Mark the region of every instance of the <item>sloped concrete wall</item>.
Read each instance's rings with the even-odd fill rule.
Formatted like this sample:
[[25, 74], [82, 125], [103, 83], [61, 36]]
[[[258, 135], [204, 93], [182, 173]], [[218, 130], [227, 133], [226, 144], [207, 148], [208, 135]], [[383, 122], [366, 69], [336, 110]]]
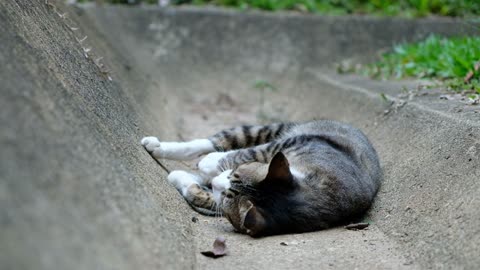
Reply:
[[86, 6], [85, 10], [100, 30], [105, 32], [105, 37], [130, 48], [129, 53], [137, 58], [148, 55], [149, 62], [155, 63], [157, 68], [169, 67], [176, 70], [193, 65], [202, 65], [205, 70], [222, 70], [226, 67], [242, 72], [255, 71], [268, 71], [278, 73], [329, 66], [336, 62], [351, 58], [361, 61], [368, 61], [377, 58], [379, 52], [388, 50], [394, 45], [402, 42], [420, 40], [432, 33], [448, 36], [459, 35], [478, 34], [480, 25], [473, 21], [464, 21], [447, 18], [430, 18], [418, 20], [412, 20], [397, 18], [379, 18], [364, 16], [341, 17], [333, 16], [323, 16], [293, 13], [240, 12], [209, 7], [160, 8], [147, 6], [132, 8], [117, 6]]
[[[164, 180], [164, 172], [138, 144], [146, 129], [161, 136], [169, 134], [168, 112], [154, 115], [142, 104], [152, 84], [144, 75], [126, 71], [124, 67], [132, 64], [120, 54], [107, 50], [103, 53], [116, 68], [111, 82], [94, 63], [92, 59], [85, 57], [83, 47], [102, 47], [106, 44], [90, 31], [87, 40], [82, 45], [76, 40], [84, 38], [76, 31], [71, 31], [65, 20], [58, 16], [69, 10], [57, 3], [57, 9], [41, 0], [0, 1], [0, 111], [0, 147], [0, 269], [191, 269], [195, 258], [192, 253], [193, 245], [190, 234], [188, 208]], [[157, 94], [162, 96], [164, 91], [157, 89]], [[161, 127], [152, 123], [163, 123]]]

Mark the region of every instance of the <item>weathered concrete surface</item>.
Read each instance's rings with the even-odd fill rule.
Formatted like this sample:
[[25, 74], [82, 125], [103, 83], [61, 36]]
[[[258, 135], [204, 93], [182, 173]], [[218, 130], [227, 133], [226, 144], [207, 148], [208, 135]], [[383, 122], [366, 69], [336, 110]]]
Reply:
[[115, 43], [121, 41], [127, 46], [137, 45], [137, 50], [130, 50], [129, 54], [146, 56], [157, 64], [156, 68], [172, 67], [182, 70], [177, 64], [179, 60], [188, 65], [203, 65], [205, 70], [222, 70], [227, 66], [241, 72], [252, 70], [269, 71], [278, 73], [307, 68], [318, 68], [334, 62], [352, 58], [363, 60], [370, 60], [376, 57], [379, 52], [401, 42], [423, 39], [432, 32], [448, 36], [479, 33], [480, 23], [443, 18], [424, 19], [415, 21], [396, 18], [344, 17], [307, 15], [295, 13], [276, 14], [261, 12], [238, 12], [231, 10], [212, 8], [196, 8], [192, 7], [159, 9], [155, 7], [128, 8], [116, 6], [110, 7], [95, 7], [88, 9], [88, 13], [94, 16], [98, 27], [108, 29], [105, 37]]
[[[356, 18], [352, 19], [254, 13], [242, 14], [214, 9], [204, 12], [192, 9], [121, 8], [117, 7], [66, 9], [88, 36], [87, 42], [80, 45], [75, 39], [84, 35], [70, 31], [63, 20], [44, 2], [4, 1], [0, 3], [0, 48], [2, 92], [0, 194], [0, 265], [6, 269], [207, 269], [391, 269], [446, 268], [475, 269], [480, 263], [478, 256], [480, 216], [477, 196], [479, 192], [480, 133], [477, 109], [457, 103], [439, 102], [438, 96], [419, 96], [385, 115], [384, 110], [393, 109], [380, 98], [380, 91], [394, 99], [404, 84], [373, 82], [353, 76], [337, 76], [324, 68], [343, 58], [369, 59], [372, 53], [397, 41], [417, 39], [431, 31], [447, 34], [475, 32], [473, 25], [443, 19], [412, 22], [402, 20]], [[380, 153], [385, 173], [385, 183], [368, 218], [373, 224], [368, 230], [352, 232], [339, 228], [322, 232], [255, 239], [233, 233], [225, 222], [199, 216], [187, 207], [178, 193], [165, 182], [165, 174], [137, 143], [142, 136], [153, 134], [168, 140], [188, 139], [209, 134], [221, 128], [242, 123], [282, 120], [303, 120], [313, 118], [332, 118], [352, 123], [366, 131]], [[226, 235], [231, 255], [212, 261], [198, 254], [208, 248], [218, 234]], [[113, 69], [113, 82], [108, 81], [90, 59], [85, 59], [81, 46], [93, 48]], [[252, 87], [258, 79], [272, 83], [278, 91], [262, 93]], [[193, 165], [165, 162], [169, 169]], [[193, 215], [200, 217], [197, 223], [189, 221]], [[265, 95], [265, 104], [259, 103], [261, 95]]]
[[[474, 196], [479, 193], [479, 132], [478, 109], [461, 104], [441, 102], [436, 95], [418, 96], [396, 109], [388, 106], [380, 96], [381, 91], [396, 98], [404, 85], [409, 89], [416, 88], [416, 83], [375, 83], [355, 77], [340, 77], [324, 71], [334, 62], [347, 58], [367, 60], [377, 51], [401, 41], [419, 39], [432, 32], [446, 35], [477, 33], [479, 28], [474, 23], [443, 19], [431, 19], [412, 21], [398, 19], [344, 18], [289, 15], [266, 15], [260, 12], [243, 14], [215, 9], [202, 12], [195, 8], [163, 10], [150, 8], [127, 9], [107, 7], [103, 9], [87, 9], [85, 12], [112, 43], [121, 44], [142, 65], [137, 68], [158, 79], [163, 87], [175, 89], [175, 95], [182, 99], [177, 116], [178, 129], [185, 139], [206, 135], [220, 128], [234, 124], [271, 119], [304, 120], [314, 118], [331, 118], [349, 122], [364, 129], [372, 139], [380, 153], [385, 171], [385, 183], [370, 216], [376, 226], [362, 235], [349, 235], [350, 241], [341, 242], [345, 235], [342, 231], [326, 232], [253, 241], [225, 231], [225, 226], [199, 224], [195, 225], [198, 250], [207, 248], [217, 233], [226, 233], [232, 244], [232, 257], [212, 262], [201, 257], [197, 258], [200, 268], [222, 268], [229, 265], [239, 268], [286, 268], [298, 266], [316, 268], [344, 268], [360, 266], [370, 269], [401, 268], [453, 268], [474, 269], [480, 262], [476, 255], [480, 241], [478, 234], [480, 220], [479, 205]], [[279, 89], [274, 93], [267, 92], [265, 105], [259, 104], [260, 94], [253, 86], [258, 79], [268, 81]], [[280, 241], [297, 241], [312, 240], [311, 244], [296, 246], [298, 253], [278, 246]], [[327, 241], [330, 232], [338, 242]], [[332, 247], [335, 252], [328, 254], [327, 247]], [[383, 115], [386, 109], [392, 110], [389, 114]], [[382, 239], [377, 245], [374, 239]], [[376, 244], [375, 250], [368, 249]]]
[[[75, 36], [80, 34], [69, 30], [65, 23], [45, 1], [0, 1], [0, 106], [1, 110], [0, 155], [0, 269], [190, 269], [195, 260], [187, 211], [190, 211], [176, 195], [175, 190], [163, 181], [164, 173], [137, 144], [145, 130], [165, 135], [169, 132], [151, 124], [164, 122], [170, 116], [166, 110], [157, 115], [140, 105], [152, 84], [140, 74], [116, 68], [113, 82], [108, 81], [91, 59], [87, 59]], [[116, 64], [125, 62], [121, 54], [111, 55], [109, 60]], [[102, 44], [94, 35], [83, 44]], [[66, 12], [59, 4], [59, 12]]]

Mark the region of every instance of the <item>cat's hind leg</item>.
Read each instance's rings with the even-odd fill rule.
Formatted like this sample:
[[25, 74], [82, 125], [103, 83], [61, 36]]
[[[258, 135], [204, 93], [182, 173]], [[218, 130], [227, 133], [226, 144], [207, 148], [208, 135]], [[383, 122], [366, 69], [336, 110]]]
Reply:
[[199, 176], [180, 170], [176, 170], [171, 172], [168, 176], [168, 180], [181, 194], [194, 210], [202, 214], [214, 216], [220, 214], [222, 210], [218, 209], [218, 208], [213, 195], [212, 192], [203, 188], [204, 179]]
[[198, 139], [186, 142], [160, 142], [157, 137], [144, 137], [141, 141], [141, 143], [145, 148], [154, 158], [161, 159], [186, 160], [191, 160], [196, 158], [202, 155], [215, 151], [214, 145], [210, 140], [206, 139]]
[[197, 139], [186, 142], [160, 142], [157, 137], [144, 137], [140, 142], [152, 156], [157, 159], [192, 160], [202, 155], [217, 151], [223, 152], [224, 151], [239, 149], [264, 144], [276, 139], [282, 134], [292, 128], [295, 125], [291, 123], [277, 123], [273, 124], [261, 126], [242, 126], [226, 129], [206, 139]]
[[270, 142], [279, 138], [283, 134], [295, 126], [293, 123], [272, 123], [274, 124], [262, 125], [245, 125], [223, 130], [208, 138], [213, 144], [216, 151], [223, 151], [239, 149], [256, 146]]

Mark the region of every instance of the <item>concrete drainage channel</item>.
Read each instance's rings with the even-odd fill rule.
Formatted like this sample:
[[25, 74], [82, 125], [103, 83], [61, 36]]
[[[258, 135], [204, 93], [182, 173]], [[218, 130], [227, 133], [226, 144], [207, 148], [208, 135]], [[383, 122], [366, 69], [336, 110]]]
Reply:
[[[347, 58], [363, 61], [397, 41], [418, 39], [430, 32], [445, 34], [479, 33], [475, 24], [445, 19], [410, 21], [397, 19], [336, 18], [286, 14], [242, 13], [213, 9], [175, 9], [69, 6], [46, 1], [18, 1], [0, 2], [0, 48], [2, 92], [0, 194], [0, 246], [0, 265], [5, 269], [284, 269], [295, 267], [302, 269], [475, 269], [479, 264], [480, 183], [480, 109], [454, 101], [441, 101], [437, 95], [415, 90], [418, 82], [377, 82], [355, 76], [341, 76], [332, 72], [332, 63]], [[384, 183], [373, 208], [366, 218], [373, 224], [364, 231], [350, 231], [340, 228], [314, 233], [253, 239], [233, 233], [226, 221], [198, 216], [165, 181], [166, 174], [137, 143], [143, 135], [154, 134], [166, 140], [191, 139], [235, 124], [280, 120], [304, 120], [313, 118], [330, 118], [349, 122], [365, 130], [380, 153], [385, 175]], [[217, 260], [206, 259], [198, 252], [208, 249], [217, 235], [226, 235], [230, 255]], [[275, 86], [275, 91], [253, 87], [260, 80]], [[165, 162], [167, 168], [191, 167], [192, 164]], [[408, 98], [402, 92], [404, 86], [412, 90]], [[380, 93], [385, 93], [390, 102], [382, 100]]]

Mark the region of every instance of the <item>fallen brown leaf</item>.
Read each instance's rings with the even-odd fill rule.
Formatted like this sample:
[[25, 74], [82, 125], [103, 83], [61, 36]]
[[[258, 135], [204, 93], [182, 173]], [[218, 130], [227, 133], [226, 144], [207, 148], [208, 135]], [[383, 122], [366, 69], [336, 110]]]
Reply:
[[227, 255], [226, 243], [226, 239], [225, 238], [220, 236], [221, 237], [217, 237], [213, 244], [213, 250], [211, 251], [207, 251], [201, 252], [201, 254], [207, 257], [213, 258], [215, 259]]

